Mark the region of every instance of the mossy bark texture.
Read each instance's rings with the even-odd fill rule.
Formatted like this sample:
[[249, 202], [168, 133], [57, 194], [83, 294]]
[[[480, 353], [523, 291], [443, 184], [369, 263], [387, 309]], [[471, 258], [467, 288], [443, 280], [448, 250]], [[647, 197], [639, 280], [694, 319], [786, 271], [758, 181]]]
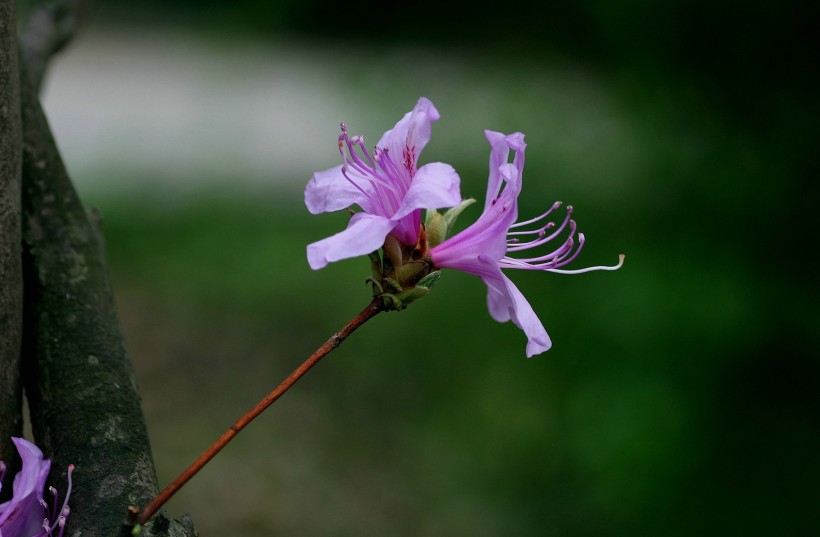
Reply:
[[20, 208], [21, 142], [18, 61], [13, 0], [0, 0], [0, 458], [9, 466], [0, 502], [10, 496], [17, 456], [10, 437], [22, 434], [22, 392], [20, 354], [22, 323], [22, 298]]

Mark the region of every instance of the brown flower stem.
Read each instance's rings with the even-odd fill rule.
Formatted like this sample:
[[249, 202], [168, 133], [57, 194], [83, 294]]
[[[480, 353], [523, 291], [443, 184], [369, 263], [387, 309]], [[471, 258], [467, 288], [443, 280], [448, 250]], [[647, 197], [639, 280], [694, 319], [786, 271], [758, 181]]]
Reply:
[[296, 383], [302, 376], [325, 356], [337, 347], [354, 331], [378, 313], [385, 310], [381, 298], [375, 297], [372, 302], [344, 327], [332, 336], [271, 392], [238, 420], [213, 444], [141, 511], [139, 518], [140, 523], [144, 524], [190, 479], [220, 451], [246, 426]]

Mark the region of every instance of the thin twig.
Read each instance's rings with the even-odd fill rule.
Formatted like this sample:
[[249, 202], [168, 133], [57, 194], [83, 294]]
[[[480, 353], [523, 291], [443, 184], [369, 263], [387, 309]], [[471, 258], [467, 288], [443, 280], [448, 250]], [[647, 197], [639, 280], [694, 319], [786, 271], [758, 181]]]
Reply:
[[309, 370], [325, 356], [337, 347], [355, 330], [384, 309], [383, 303], [380, 298], [375, 298], [372, 302], [344, 327], [332, 336], [271, 392], [238, 420], [211, 446], [156, 497], [140, 514], [140, 522], [143, 524], [151, 518], [162, 505], [166, 502], [189, 480], [235, 437], [238, 433], [289, 389]]

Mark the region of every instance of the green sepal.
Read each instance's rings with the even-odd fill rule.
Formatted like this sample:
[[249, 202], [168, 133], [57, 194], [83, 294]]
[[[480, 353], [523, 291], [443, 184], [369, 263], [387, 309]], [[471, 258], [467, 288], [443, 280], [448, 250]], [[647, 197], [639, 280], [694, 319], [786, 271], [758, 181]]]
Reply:
[[378, 280], [382, 280], [382, 261], [380, 256], [376, 250], [375, 252], [371, 252], [368, 256], [371, 262], [371, 267], [373, 275], [373, 279]]
[[449, 233], [453, 226], [457, 218], [464, 209], [473, 204], [476, 200], [472, 198], [467, 198], [460, 203], [456, 206], [450, 209], [445, 213], [443, 217], [446, 223], [446, 232]]
[[386, 311], [394, 310], [398, 310], [402, 309], [401, 300], [396, 296], [392, 294], [388, 293], [383, 293], [379, 295], [384, 305]]
[[378, 280], [372, 277], [367, 277], [364, 283], [370, 283], [373, 288], [373, 292], [374, 296], [381, 295], [384, 291], [382, 286]]
[[393, 234], [388, 234], [382, 247], [384, 254], [384, 259], [383, 264], [385, 272], [390, 272], [390, 267], [397, 269], [403, 265], [403, 259], [402, 246]]
[[392, 278], [386, 277], [383, 281], [387, 284], [394, 290], [398, 292], [402, 290], [401, 284], [396, 280]]
[[429, 290], [440, 280], [441, 276], [441, 270], [437, 270], [430, 273], [424, 277], [417, 283], [417, 287], [421, 287], [425, 288]]
[[[378, 294], [377, 296], [380, 297], [387, 311], [394, 310], [399, 311], [406, 308], [412, 302], [429, 294], [431, 288], [419, 285], [406, 289], [396, 294], [384, 292]], [[433, 284], [437, 279], [435, 277], [429, 280]]]
[[430, 291], [429, 287], [417, 286], [406, 290], [399, 294], [398, 298], [400, 302], [399, 308], [397, 309], [402, 309], [412, 302], [427, 295]]
[[426, 209], [425, 218], [425, 227], [430, 227], [430, 224], [433, 219], [438, 215], [439, 215], [438, 211], [435, 209]]
[[431, 217], [429, 209], [426, 225], [427, 239], [427, 244], [429, 248], [435, 247], [446, 239], [448, 231], [448, 226], [445, 217], [436, 211]]

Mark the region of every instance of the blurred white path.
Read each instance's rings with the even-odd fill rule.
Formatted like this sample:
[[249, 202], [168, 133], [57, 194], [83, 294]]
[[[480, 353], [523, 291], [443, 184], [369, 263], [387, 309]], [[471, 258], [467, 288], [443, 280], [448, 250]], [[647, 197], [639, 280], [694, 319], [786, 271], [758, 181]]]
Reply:
[[[540, 159], [557, 173], [550, 179], [561, 181], [562, 168], [593, 182], [604, 172], [603, 196], [615, 173], [629, 169], [631, 138], [612, 101], [593, 76], [576, 67], [532, 60], [528, 64], [514, 58], [485, 58], [476, 53], [417, 49], [374, 50], [341, 40], [332, 43], [227, 41], [173, 29], [119, 29], [106, 31], [92, 27], [83, 29], [68, 49], [56, 58], [44, 82], [44, 104], [70, 172], [82, 193], [117, 193], [154, 188], [164, 191], [216, 185], [255, 190], [263, 187], [302, 189], [312, 172], [341, 162], [336, 147], [339, 121], [347, 121], [352, 133], [363, 134], [370, 145], [424, 94], [438, 106], [443, 118], [434, 126], [433, 141], [421, 159], [426, 162], [438, 160], [484, 168], [487, 156], [483, 130], [524, 131], [531, 148], [538, 148], [527, 160]], [[476, 190], [482, 190], [485, 179], [476, 178]]]

